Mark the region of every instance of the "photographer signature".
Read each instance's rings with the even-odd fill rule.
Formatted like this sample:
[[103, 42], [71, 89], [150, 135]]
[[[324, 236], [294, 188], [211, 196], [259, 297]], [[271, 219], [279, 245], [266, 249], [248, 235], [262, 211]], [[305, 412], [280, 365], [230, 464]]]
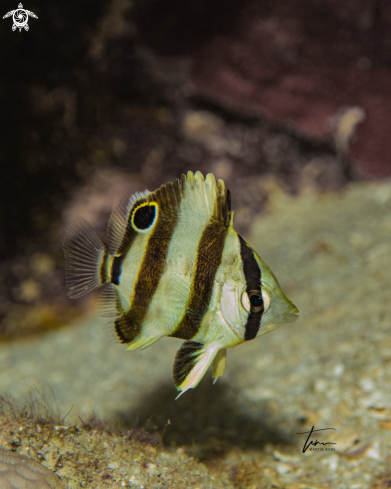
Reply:
[[308, 433], [308, 436], [305, 442], [302, 451], [304, 454], [308, 448], [312, 445], [312, 446], [323, 445], [336, 445], [336, 443], [330, 442], [319, 442], [316, 438], [315, 441], [309, 441], [309, 440], [313, 434], [313, 433], [321, 431], [330, 430], [337, 430], [334, 428], [327, 428], [315, 430], [313, 426], [309, 432], [308, 432], [296, 433], [299, 434], [306, 434]]

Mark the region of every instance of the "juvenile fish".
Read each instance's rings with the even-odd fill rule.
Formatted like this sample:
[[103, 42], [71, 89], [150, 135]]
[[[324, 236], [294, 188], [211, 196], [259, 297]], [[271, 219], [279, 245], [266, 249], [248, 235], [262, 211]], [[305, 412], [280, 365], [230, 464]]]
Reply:
[[66, 262], [66, 277], [70, 298], [77, 298], [104, 285], [104, 289], [98, 300], [98, 310], [102, 316], [114, 316], [114, 329], [120, 342], [128, 345], [128, 350], [144, 349], [165, 335], [185, 340], [176, 355], [173, 370], [173, 381], [180, 395], [189, 389], [196, 387], [211, 364], [214, 381], [225, 373], [226, 349], [258, 337], [282, 325], [297, 320], [298, 310], [284, 294], [272, 272], [256, 253], [233, 228], [230, 193], [222, 180], [215, 181], [214, 175], [189, 172], [178, 180], [163, 186], [153, 192], [146, 191], [121, 200], [108, 222], [108, 249], [104, 246], [88, 223], [81, 216], [69, 226], [63, 244]]

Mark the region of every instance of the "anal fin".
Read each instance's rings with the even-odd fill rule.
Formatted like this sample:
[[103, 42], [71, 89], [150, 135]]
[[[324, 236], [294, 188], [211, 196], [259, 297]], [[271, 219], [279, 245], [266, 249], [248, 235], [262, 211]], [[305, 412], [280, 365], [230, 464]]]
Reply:
[[173, 376], [174, 384], [178, 391], [181, 391], [176, 399], [189, 389], [195, 388], [205, 374], [207, 370], [212, 363], [219, 350], [219, 345], [216, 343], [212, 343], [207, 346], [202, 343], [191, 341], [185, 341], [177, 352], [173, 368]]
[[214, 379], [213, 384], [215, 384], [219, 377], [224, 375], [226, 363], [226, 361], [227, 351], [226, 348], [219, 350], [213, 362], [212, 367], [212, 374]]

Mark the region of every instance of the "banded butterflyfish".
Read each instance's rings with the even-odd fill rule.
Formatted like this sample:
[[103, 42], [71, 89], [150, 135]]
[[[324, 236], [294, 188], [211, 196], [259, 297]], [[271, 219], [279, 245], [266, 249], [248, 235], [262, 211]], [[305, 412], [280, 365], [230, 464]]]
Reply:
[[195, 388], [211, 365], [214, 381], [224, 374], [227, 349], [256, 338], [282, 325], [296, 320], [298, 310], [284, 294], [271, 270], [233, 228], [230, 193], [222, 180], [216, 181], [212, 173], [205, 177], [199, 172], [189, 172], [178, 180], [162, 186], [153, 192], [145, 191], [123, 199], [111, 215], [108, 225], [108, 247], [101, 242], [90, 225], [81, 216], [69, 226], [63, 244], [66, 262], [66, 277], [70, 298], [78, 298], [99, 287], [104, 287], [98, 301], [98, 310], [101, 315], [113, 317], [115, 332], [120, 342], [128, 345], [128, 350], [145, 349], [165, 335], [185, 340], [176, 355], [173, 370], [174, 383], [180, 395], [189, 389]]

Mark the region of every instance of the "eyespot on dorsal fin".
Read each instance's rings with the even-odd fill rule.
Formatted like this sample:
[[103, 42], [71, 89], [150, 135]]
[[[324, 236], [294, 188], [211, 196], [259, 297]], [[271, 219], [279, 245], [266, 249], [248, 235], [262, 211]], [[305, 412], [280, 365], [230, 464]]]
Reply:
[[131, 225], [134, 230], [138, 232], [146, 232], [150, 230], [153, 226], [158, 218], [159, 210], [158, 204], [155, 202], [148, 202], [150, 201], [133, 206], [135, 207], [131, 214], [130, 219]]
[[151, 193], [147, 190], [143, 192], [123, 197], [114, 210], [109, 220], [107, 229], [108, 239], [108, 247], [111, 254], [117, 255], [122, 243], [127, 241], [130, 237], [132, 230], [129, 223], [130, 215], [135, 203], [145, 201], [146, 197]]
[[204, 178], [201, 172], [194, 173], [190, 171], [179, 179], [162, 186], [153, 192], [146, 191], [122, 198], [111, 215], [108, 225], [108, 247], [111, 254], [117, 257], [127, 250], [129, 244], [138, 232], [148, 232], [158, 219], [169, 221], [177, 218], [177, 211], [181, 203], [184, 213], [195, 216], [195, 220], [204, 216], [219, 221], [224, 226], [228, 226], [230, 222], [230, 213], [231, 203], [230, 192], [226, 188], [224, 183], [221, 179], [216, 183], [214, 175], [210, 173]]
[[110, 253], [118, 257], [128, 250], [130, 244], [138, 233], [147, 232], [152, 228], [158, 219], [169, 221], [177, 218], [177, 213], [183, 194], [183, 179], [180, 179], [162, 186], [153, 192], [147, 190], [141, 193], [137, 193], [122, 199], [113, 212], [108, 223], [108, 240]]

